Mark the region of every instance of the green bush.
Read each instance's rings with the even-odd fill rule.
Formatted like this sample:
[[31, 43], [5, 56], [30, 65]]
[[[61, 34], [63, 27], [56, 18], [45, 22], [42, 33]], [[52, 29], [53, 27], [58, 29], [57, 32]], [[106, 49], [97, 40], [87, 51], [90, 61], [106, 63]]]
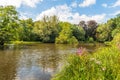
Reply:
[[68, 58], [67, 63], [63, 69], [51, 79], [54, 80], [120, 80], [120, 52], [117, 48], [113, 47], [109, 48], [103, 48], [94, 53], [95, 54], [89, 55], [91, 54], [84, 56], [72, 55]]

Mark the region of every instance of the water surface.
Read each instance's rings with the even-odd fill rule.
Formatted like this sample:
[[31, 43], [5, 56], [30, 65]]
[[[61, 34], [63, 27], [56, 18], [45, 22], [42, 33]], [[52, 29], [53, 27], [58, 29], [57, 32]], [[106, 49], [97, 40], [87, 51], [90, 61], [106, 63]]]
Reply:
[[76, 53], [77, 48], [80, 47], [84, 47], [90, 52], [94, 51], [101, 45], [92, 45], [82, 44], [78, 46], [68, 45], [64, 45], [46, 44], [31, 44], [29, 45], [11, 45], [5, 46], [5, 48], [0, 50], [0, 80], [50, 80], [52, 75], [59, 71], [59, 70], [63, 64], [65, 55], [68, 54], [72, 54]]

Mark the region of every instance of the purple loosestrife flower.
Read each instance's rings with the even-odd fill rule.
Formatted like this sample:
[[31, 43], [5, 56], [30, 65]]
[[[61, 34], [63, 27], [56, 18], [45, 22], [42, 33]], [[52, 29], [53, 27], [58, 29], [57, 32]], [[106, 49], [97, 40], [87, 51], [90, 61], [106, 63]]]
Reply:
[[80, 49], [79, 47], [76, 53], [78, 53], [76, 54], [80, 56], [87, 52], [85, 48], [80, 47]]

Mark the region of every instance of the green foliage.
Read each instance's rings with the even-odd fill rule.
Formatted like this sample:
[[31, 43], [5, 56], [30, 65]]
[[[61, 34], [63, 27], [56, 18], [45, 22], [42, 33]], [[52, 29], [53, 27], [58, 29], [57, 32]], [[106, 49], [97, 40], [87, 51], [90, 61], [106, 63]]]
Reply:
[[17, 29], [19, 20], [18, 22], [18, 15], [16, 14], [18, 14], [16, 10], [15, 11], [15, 7], [11, 6], [7, 6], [5, 7], [0, 6], [0, 45], [4, 45], [4, 43], [9, 41], [12, 40], [16, 40], [14, 39], [18, 38]]
[[119, 33], [117, 34], [116, 35], [113, 39], [112, 42], [112, 44], [118, 47], [119, 49], [120, 47], [120, 33]]
[[94, 39], [91, 37], [89, 37], [88, 40], [88, 42], [92, 42], [90, 43], [94, 42]]
[[43, 16], [45, 17], [41, 20], [43, 21], [39, 21], [35, 22], [34, 26], [34, 30], [32, 31], [34, 31], [37, 36], [38, 34], [38, 36], [42, 42], [55, 42], [55, 38], [57, 37], [60, 30], [59, 21], [57, 17], [55, 16], [50, 16], [52, 17]]
[[119, 80], [120, 78], [120, 61], [119, 63], [120, 55], [120, 51], [116, 48], [112, 47], [110, 48], [103, 48], [99, 50], [92, 55], [80, 56], [76, 55], [72, 55], [69, 57], [65, 66], [59, 73], [54, 76], [52, 80]]
[[100, 24], [102, 25], [99, 25], [96, 32], [97, 32], [96, 35], [97, 41], [103, 42], [108, 40], [110, 35], [110, 31], [111, 31], [109, 27], [104, 24]]
[[73, 32], [72, 33], [74, 37], [75, 35], [75, 38], [79, 41], [84, 41], [85, 39], [85, 32], [83, 28], [78, 26], [74, 26], [76, 25], [72, 26], [72, 30]]
[[120, 27], [118, 27], [112, 31], [112, 36], [113, 38], [116, 34], [120, 33]]
[[34, 23], [33, 23], [32, 19], [29, 19], [25, 20], [20, 20], [20, 25], [18, 33], [19, 31], [19, 35], [20, 41], [32, 41], [36, 38], [34, 33], [33, 32]]
[[73, 35], [72, 31], [73, 33], [72, 26], [70, 23], [64, 22], [65, 23], [60, 23], [60, 24], [62, 27], [61, 33], [60, 31], [58, 38], [57, 36], [55, 43], [66, 44], [71, 44], [78, 43], [78, 41], [75, 37], [74, 35], [73, 37]]
[[103, 24], [99, 25], [96, 32], [97, 32], [96, 35], [97, 40], [101, 42], [108, 41], [112, 40], [112, 35], [111, 35], [113, 28], [112, 29], [113, 25], [112, 27], [113, 24], [111, 23], [109, 24], [108, 22], [107, 24]]
[[97, 42], [98, 41], [103, 42], [107, 41], [111, 41], [116, 34], [119, 33], [120, 33], [120, 25], [119, 20], [120, 22], [120, 17], [118, 17], [108, 20], [106, 24], [102, 24], [98, 26], [96, 33]]
[[16, 7], [10, 6], [5, 6], [7, 7], [0, 6], [0, 45], [4, 45], [5, 42], [14, 41], [39, 41], [49, 43], [55, 43], [72, 44], [77, 43], [80, 41], [86, 41], [91, 42], [96, 41], [100, 42], [111, 41], [119, 32], [120, 34], [120, 17], [119, 15], [116, 17], [107, 21], [107, 23], [103, 24], [102, 24], [98, 26], [97, 22], [93, 20], [87, 21], [89, 22], [81, 21], [78, 25], [78, 26], [71, 24], [67, 22], [59, 22], [59, 20], [57, 16], [53, 16], [47, 17], [49, 16], [44, 16], [42, 20], [34, 22], [33, 21], [32, 19], [22, 20], [18, 19], [18, 14], [15, 8]]

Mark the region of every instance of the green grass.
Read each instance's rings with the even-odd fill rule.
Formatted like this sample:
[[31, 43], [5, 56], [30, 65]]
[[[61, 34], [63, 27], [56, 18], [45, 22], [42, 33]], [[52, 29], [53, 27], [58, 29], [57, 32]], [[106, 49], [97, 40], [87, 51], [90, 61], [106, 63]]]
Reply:
[[10, 44], [18, 44], [16, 45], [23, 44], [40, 44], [42, 42], [37, 42], [25, 41], [10, 41], [10, 42], [5, 44], [5, 45]]
[[111, 47], [107, 48], [102, 48], [95, 52], [96, 53], [85, 55], [86, 56], [70, 55], [64, 68], [58, 73], [54, 76], [53, 76], [52, 80], [120, 80], [120, 50], [115, 47]]

